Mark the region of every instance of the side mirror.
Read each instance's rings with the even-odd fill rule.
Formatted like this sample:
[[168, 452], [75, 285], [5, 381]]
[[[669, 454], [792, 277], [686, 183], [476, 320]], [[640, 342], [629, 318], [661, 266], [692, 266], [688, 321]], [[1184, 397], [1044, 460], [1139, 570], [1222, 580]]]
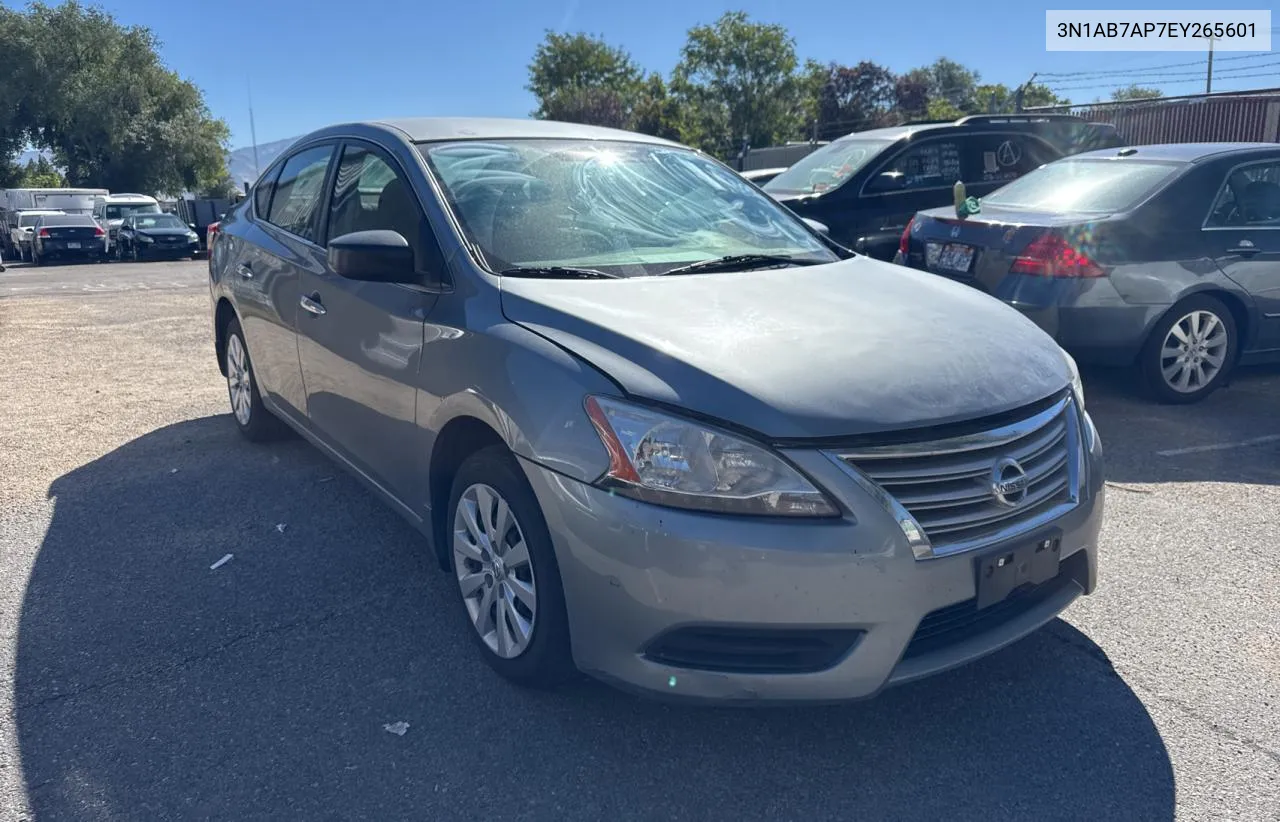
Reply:
[[417, 281], [414, 253], [407, 240], [398, 232], [387, 230], [371, 230], [348, 233], [329, 241], [327, 256], [329, 265], [338, 275], [351, 280], [375, 282], [405, 283]]
[[802, 218], [805, 223], [813, 230], [824, 236], [829, 236], [830, 230], [826, 224], [809, 218]]
[[885, 192], [900, 191], [906, 187], [906, 179], [904, 174], [899, 171], [889, 171], [877, 175], [874, 179], [872, 186], [873, 191]]

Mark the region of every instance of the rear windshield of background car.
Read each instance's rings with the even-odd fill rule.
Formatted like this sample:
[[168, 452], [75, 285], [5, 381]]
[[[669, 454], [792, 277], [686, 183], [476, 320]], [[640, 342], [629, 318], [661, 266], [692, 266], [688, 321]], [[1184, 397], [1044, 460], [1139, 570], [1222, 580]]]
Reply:
[[41, 226], [92, 226], [96, 225], [92, 217], [85, 215], [49, 215], [41, 218]]
[[763, 186], [764, 190], [772, 194], [819, 194], [837, 187], [878, 155], [894, 141], [887, 140], [873, 140], [842, 138], [810, 153]]
[[1107, 213], [1129, 209], [1153, 192], [1176, 172], [1181, 164], [1136, 161], [1071, 159], [1055, 162], [1041, 167], [999, 189], [981, 200], [984, 206], [1012, 209], [1064, 212]]
[[160, 207], [156, 204], [108, 204], [105, 208], [105, 219], [122, 219], [133, 214], [140, 214], [161, 213]]
[[18, 224], [19, 227], [23, 227], [34, 226], [42, 217], [46, 218], [57, 215], [28, 214], [19, 215]]

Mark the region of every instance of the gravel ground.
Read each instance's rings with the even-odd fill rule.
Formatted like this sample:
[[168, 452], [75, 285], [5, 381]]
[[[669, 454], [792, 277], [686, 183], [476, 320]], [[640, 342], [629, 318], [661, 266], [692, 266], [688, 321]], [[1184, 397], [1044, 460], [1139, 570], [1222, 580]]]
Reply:
[[[0, 284], [0, 819], [793, 819], [1280, 820], [1280, 414], [1280, 369], [1244, 371], [1230, 389], [1193, 408], [1161, 408], [1134, 397], [1126, 374], [1086, 374], [1089, 403], [1108, 449], [1109, 494], [1100, 590], [1028, 640], [958, 671], [840, 708], [740, 711], [661, 706], [586, 681], [554, 694], [525, 693], [493, 677], [471, 648], [448, 586], [412, 530], [313, 449], [298, 440], [256, 448], [236, 435], [212, 352], [204, 262], [12, 269]], [[403, 736], [383, 729], [396, 721], [409, 723]]]

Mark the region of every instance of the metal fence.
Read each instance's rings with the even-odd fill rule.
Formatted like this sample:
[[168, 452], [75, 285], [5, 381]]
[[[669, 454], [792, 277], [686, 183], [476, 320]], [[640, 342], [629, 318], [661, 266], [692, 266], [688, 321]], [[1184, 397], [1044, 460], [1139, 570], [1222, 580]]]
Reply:
[[1027, 111], [1074, 114], [1092, 122], [1107, 122], [1115, 126], [1126, 143], [1134, 145], [1191, 142], [1280, 142], [1280, 88], [1247, 93], [1230, 93], [1163, 98], [1143, 101], [1086, 104], [1066, 107], [1035, 108]]

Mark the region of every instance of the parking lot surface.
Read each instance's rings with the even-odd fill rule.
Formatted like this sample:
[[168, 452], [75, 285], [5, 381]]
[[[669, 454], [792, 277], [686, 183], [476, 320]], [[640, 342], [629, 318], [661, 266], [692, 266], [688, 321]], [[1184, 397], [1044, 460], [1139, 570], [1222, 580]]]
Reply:
[[1174, 408], [1146, 403], [1125, 372], [1086, 373], [1086, 397], [1107, 449], [1109, 485], [1099, 592], [1029, 639], [962, 669], [844, 707], [751, 710], [675, 707], [636, 699], [587, 680], [551, 694], [521, 691], [494, 676], [471, 646], [452, 588], [412, 529], [300, 439], [256, 447], [237, 435], [213, 355], [204, 261], [10, 269], [0, 277], [0, 813], [2, 819], [961, 819], [1280, 819], [1280, 369], [1248, 370], [1202, 405]]

